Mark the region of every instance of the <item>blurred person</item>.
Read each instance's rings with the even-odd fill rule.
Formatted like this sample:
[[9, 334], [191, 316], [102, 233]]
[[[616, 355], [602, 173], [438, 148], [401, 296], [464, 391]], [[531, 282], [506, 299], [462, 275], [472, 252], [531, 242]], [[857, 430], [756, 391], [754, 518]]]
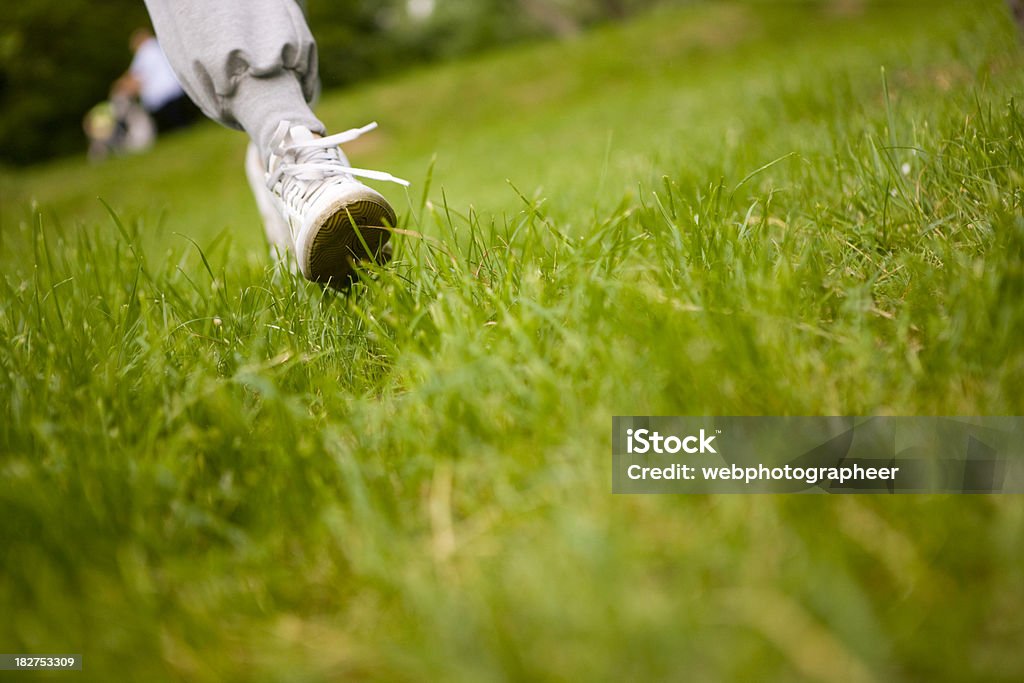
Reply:
[[381, 194], [360, 182], [357, 177], [409, 184], [384, 172], [352, 168], [339, 146], [377, 127], [375, 123], [329, 136], [323, 124], [310, 108], [319, 93], [317, 48], [297, 0], [229, 0], [217, 4], [208, 0], [146, 0], [147, 8], [164, 50], [185, 91], [207, 116], [227, 126], [245, 131], [250, 138], [245, 167], [271, 245], [292, 252], [303, 277], [342, 289], [351, 284], [357, 260], [385, 260], [386, 244], [397, 219], [394, 210]]
[[112, 88], [112, 100], [116, 102], [120, 98], [138, 97], [143, 107], [153, 119], [158, 133], [162, 134], [188, 125], [198, 119], [198, 112], [183, 90], [161, 47], [151, 31], [146, 28], [139, 28], [132, 32], [129, 42], [134, 55], [129, 70], [115, 82]]
[[101, 162], [111, 155], [139, 152], [149, 148], [155, 137], [155, 127], [152, 119], [139, 104], [131, 98], [116, 94], [109, 100], [100, 103], [91, 108], [83, 120], [83, 128], [89, 140], [88, 157], [91, 162]]

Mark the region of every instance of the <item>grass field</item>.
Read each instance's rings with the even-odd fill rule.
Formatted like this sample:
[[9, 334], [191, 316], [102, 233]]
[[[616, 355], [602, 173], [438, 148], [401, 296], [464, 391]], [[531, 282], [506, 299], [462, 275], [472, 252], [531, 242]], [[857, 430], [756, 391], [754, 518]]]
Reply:
[[1024, 414], [1024, 118], [1024, 61], [1001, 1], [874, 5], [864, 15], [838, 16], [790, 3], [707, 3], [592, 32], [575, 42], [531, 45], [327, 95], [318, 110], [333, 131], [378, 119], [381, 130], [347, 149], [354, 163], [413, 179], [410, 193], [382, 186], [401, 213], [395, 262], [343, 298], [296, 279], [270, 261], [242, 172], [244, 137], [211, 124], [163, 141], [147, 155], [91, 166], [77, 159], [0, 174], [0, 652], [82, 652], [86, 671], [45, 678], [106, 681], [629, 680], [1020, 681], [1024, 674], [1024, 500], [1016, 496], [611, 496], [610, 419], [614, 415]]

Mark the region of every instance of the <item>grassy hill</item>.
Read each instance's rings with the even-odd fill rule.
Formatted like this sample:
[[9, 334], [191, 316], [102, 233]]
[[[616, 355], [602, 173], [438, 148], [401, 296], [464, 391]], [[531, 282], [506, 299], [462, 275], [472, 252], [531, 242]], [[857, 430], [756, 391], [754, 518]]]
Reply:
[[871, 5], [863, 15], [829, 14], [800, 3], [711, 3], [661, 12], [564, 43], [537, 44], [326, 95], [318, 110], [332, 131], [379, 120], [381, 130], [346, 148], [355, 165], [391, 171], [415, 182], [409, 193], [382, 186], [402, 214], [395, 261], [344, 298], [298, 280], [270, 260], [242, 172], [244, 136], [209, 124], [163, 140], [150, 153], [94, 166], [75, 159], [0, 175], [0, 543], [0, 651], [83, 653], [86, 680], [288, 681], [381, 680], [923, 680], [1019, 680], [1024, 673], [1024, 507], [1018, 497], [611, 496], [610, 421], [615, 414], [1021, 414], [1024, 409], [1024, 119], [1019, 102], [1024, 62], [1001, 1]]

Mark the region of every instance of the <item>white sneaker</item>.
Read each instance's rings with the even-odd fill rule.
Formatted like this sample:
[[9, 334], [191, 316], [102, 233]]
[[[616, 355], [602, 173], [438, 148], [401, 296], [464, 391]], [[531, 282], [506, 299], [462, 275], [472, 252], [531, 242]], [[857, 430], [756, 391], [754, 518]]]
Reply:
[[[361, 260], [386, 260], [386, 245], [396, 221], [395, 211], [382, 195], [358, 181], [356, 176], [399, 183], [408, 186], [408, 182], [383, 172], [352, 168], [338, 145], [351, 141], [376, 127], [376, 123], [327, 137], [318, 137], [303, 126], [293, 126], [287, 121], [280, 123], [271, 143], [271, 155], [263, 172], [263, 165], [254, 166], [247, 157], [247, 170], [271, 243], [292, 249], [300, 271], [307, 279], [345, 289], [355, 278], [354, 263]], [[254, 164], [260, 164], [257, 152]]]
[[284, 218], [267, 185], [267, 174], [260, 156], [258, 149], [254, 143], [250, 142], [247, 149], [245, 164], [246, 175], [253, 193], [256, 203], [264, 224], [267, 240], [270, 245], [272, 258], [277, 257], [282, 257], [294, 251], [288, 223]]

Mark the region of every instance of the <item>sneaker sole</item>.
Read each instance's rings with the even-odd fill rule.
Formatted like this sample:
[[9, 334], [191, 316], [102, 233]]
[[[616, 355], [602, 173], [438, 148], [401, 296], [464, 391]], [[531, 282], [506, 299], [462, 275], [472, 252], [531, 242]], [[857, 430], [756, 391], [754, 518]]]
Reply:
[[351, 199], [325, 212], [330, 214], [311, 237], [308, 258], [308, 279], [340, 289], [347, 289], [356, 278], [355, 264], [360, 261], [372, 261], [381, 262], [385, 260], [385, 246], [391, 235], [390, 228], [396, 224], [396, 214], [390, 205], [375, 193], [367, 193], [364, 197]]

